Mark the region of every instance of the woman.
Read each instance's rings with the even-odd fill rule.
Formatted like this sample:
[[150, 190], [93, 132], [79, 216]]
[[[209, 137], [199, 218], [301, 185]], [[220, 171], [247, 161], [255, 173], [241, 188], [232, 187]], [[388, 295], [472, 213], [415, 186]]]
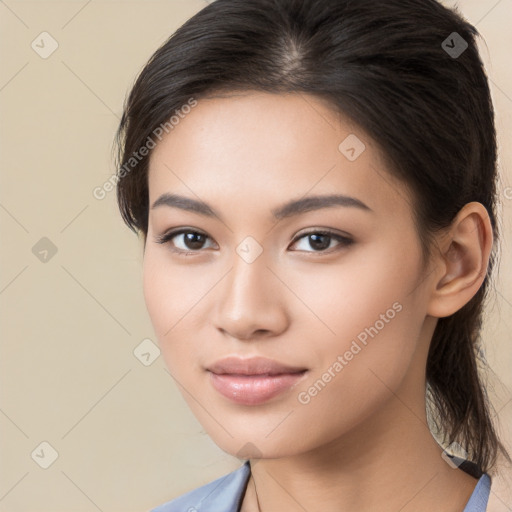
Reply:
[[475, 43], [476, 29], [434, 0], [254, 0], [217, 0], [190, 19], [157, 51], [140, 74], [128, 98], [118, 134], [119, 149], [118, 198], [122, 217], [144, 240], [144, 296], [166, 364], [195, 415], [213, 440], [225, 451], [246, 461], [237, 471], [159, 507], [154, 511], [398, 511], [485, 511], [490, 489], [490, 475], [500, 451], [507, 456], [496, 434], [479, 374], [478, 347], [483, 305], [496, 252], [496, 145], [493, 112], [487, 80]]

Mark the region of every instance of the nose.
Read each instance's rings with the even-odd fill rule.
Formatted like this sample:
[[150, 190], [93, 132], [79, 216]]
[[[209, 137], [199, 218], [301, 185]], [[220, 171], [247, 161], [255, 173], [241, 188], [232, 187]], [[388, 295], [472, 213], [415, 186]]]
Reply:
[[262, 255], [250, 264], [235, 253], [232, 267], [221, 284], [214, 320], [217, 328], [225, 334], [238, 339], [247, 341], [277, 336], [287, 329], [289, 322], [285, 301], [284, 286], [267, 266], [266, 258]]

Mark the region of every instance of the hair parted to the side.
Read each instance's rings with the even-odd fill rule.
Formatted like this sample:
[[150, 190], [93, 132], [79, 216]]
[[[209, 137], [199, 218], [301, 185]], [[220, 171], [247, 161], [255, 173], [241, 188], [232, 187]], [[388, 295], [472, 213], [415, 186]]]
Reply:
[[[457, 441], [484, 472], [494, 469], [499, 451], [510, 460], [496, 433], [481, 376], [477, 354], [484, 306], [496, 260], [498, 233], [496, 213], [497, 154], [493, 107], [486, 75], [476, 44], [477, 30], [457, 13], [432, 0], [248, 0], [216, 0], [187, 21], [157, 50], [138, 77], [128, 97], [117, 135], [119, 170], [156, 130], [185, 104], [220, 92], [260, 90], [271, 93], [308, 93], [327, 100], [333, 109], [353, 121], [377, 142], [392, 172], [413, 191], [416, 225], [426, 261], [434, 248], [433, 236], [437, 230], [447, 227], [467, 202], [477, 201], [487, 207], [495, 241], [484, 283], [471, 301], [450, 317], [440, 319], [434, 333], [427, 362], [428, 404], [433, 433], [444, 446]], [[150, 152], [131, 171], [118, 173], [117, 195], [121, 215], [131, 229], [147, 237], [149, 205], [147, 177]], [[469, 46], [456, 59], [443, 49], [442, 43], [455, 31]]]

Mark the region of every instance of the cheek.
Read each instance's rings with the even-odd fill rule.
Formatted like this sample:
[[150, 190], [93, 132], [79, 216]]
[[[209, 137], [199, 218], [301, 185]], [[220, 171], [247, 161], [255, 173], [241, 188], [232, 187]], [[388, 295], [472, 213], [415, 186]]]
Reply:
[[189, 302], [186, 296], [189, 288], [184, 288], [179, 272], [172, 270], [161, 255], [149, 249], [145, 252], [143, 268], [143, 292], [147, 310], [164, 359], [170, 371], [174, 374], [174, 364], [185, 357], [185, 354], [176, 353], [179, 349], [179, 344], [170, 340], [177, 340], [181, 325], [180, 320], [186, 313], [185, 305]]
[[143, 267], [143, 289], [144, 297], [147, 309], [156, 334], [160, 342], [163, 341], [161, 337], [164, 331], [172, 326], [169, 323], [172, 316], [168, 306], [175, 303], [172, 296], [175, 289], [166, 277], [162, 263], [154, 255], [150, 250], [146, 250]]
[[[319, 265], [314, 270], [314, 276], [306, 269], [282, 269], [283, 281], [289, 283], [295, 294], [307, 306], [307, 310], [299, 303], [304, 318], [299, 320], [302, 329], [308, 326], [317, 331], [313, 338], [306, 336], [301, 338], [309, 341], [308, 346], [301, 347], [307, 351], [312, 351], [323, 359], [323, 354], [342, 353], [350, 349], [352, 340], [357, 339], [362, 346], [374, 337], [387, 339], [386, 344], [387, 350], [394, 350], [392, 346], [399, 345], [408, 337], [405, 332], [398, 332], [406, 317], [412, 320], [409, 314], [419, 305], [414, 303], [415, 295], [411, 293], [418, 278], [420, 270], [416, 253], [406, 258], [397, 258], [392, 243], [370, 250], [360, 251], [343, 259], [339, 265]], [[311, 343], [311, 339], [319, 338], [319, 343]], [[419, 322], [419, 317], [413, 320]]]
[[143, 292], [147, 310], [164, 359], [169, 370], [174, 376], [190, 381], [194, 374], [189, 369], [196, 369], [200, 366], [198, 358], [202, 355], [200, 341], [204, 336], [200, 331], [200, 320], [198, 316], [204, 315], [203, 308], [205, 304], [205, 297], [219, 279], [214, 272], [202, 270], [199, 266], [186, 268], [171, 264], [165, 251], [148, 249], [145, 253], [143, 267]]
[[313, 370], [308, 380], [300, 386], [298, 400], [319, 423], [348, 427], [359, 421], [398, 389], [408, 371], [418, 346], [424, 313], [420, 294], [411, 293], [420, 271], [417, 259], [414, 254], [409, 259], [383, 258], [384, 251], [379, 251], [380, 257], [369, 257], [350, 265], [350, 272], [343, 269], [325, 276], [316, 276], [315, 282], [323, 292], [308, 296], [313, 310], [321, 312], [322, 320], [330, 329], [322, 329], [316, 337], [317, 343], [303, 348], [310, 351]]
[[161, 342], [173, 336], [181, 321], [192, 307], [200, 301], [208, 289], [210, 279], [205, 279], [199, 270], [185, 270], [177, 265], [170, 265], [169, 258], [165, 251], [148, 249], [145, 254], [143, 268], [143, 288], [145, 303], [157, 336]]
[[411, 312], [412, 308], [411, 302], [402, 300], [388, 305], [383, 301], [384, 307], [364, 311], [357, 317], [347, 318], [344, 324], [346, 334], [341, 335], [332, 340], [324, 338], [321, 349], [310, 376], [297, 391], [297, 402], [310, 409], [310, 414], [326, 425], [330, 423], [335, 424], [338, 428], [343, 424], [342, 430], [349, 428], [358, 422], [398, 389], [409, 369], [416, 350], [421, 329]]

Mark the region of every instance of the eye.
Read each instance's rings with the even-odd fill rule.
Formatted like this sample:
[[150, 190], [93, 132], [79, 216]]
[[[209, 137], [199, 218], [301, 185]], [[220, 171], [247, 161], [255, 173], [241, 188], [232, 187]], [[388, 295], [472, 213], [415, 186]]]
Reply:
[[[296, 238], [292, 245], [301, 245], [303, 246], [297, 250], [308, 252], [334, 252], [326, 250], [333, 247], [333, 242], [337, 242], [334, 247], [346, 247], [352, 244], [354, 240], [350, 238], [328, 230], [320, 230], [318, 231], [311, 231], [307, 233], [304, 233], [300, 236]], [[307, 247], [312, 248], [313, 251], [308, 250]], [[297, 243], [303, 240], [302, 245]]]
[[161, 235], [156, 237], [156, 242], [160, 244], [170, 244], [172, 250], [179, 253], [187, 253], [189, 254], [203, 249], [206, 240], [212, 240], [206, 234], [189, 228], [180, 228], [180, 229], [168, 231]]

